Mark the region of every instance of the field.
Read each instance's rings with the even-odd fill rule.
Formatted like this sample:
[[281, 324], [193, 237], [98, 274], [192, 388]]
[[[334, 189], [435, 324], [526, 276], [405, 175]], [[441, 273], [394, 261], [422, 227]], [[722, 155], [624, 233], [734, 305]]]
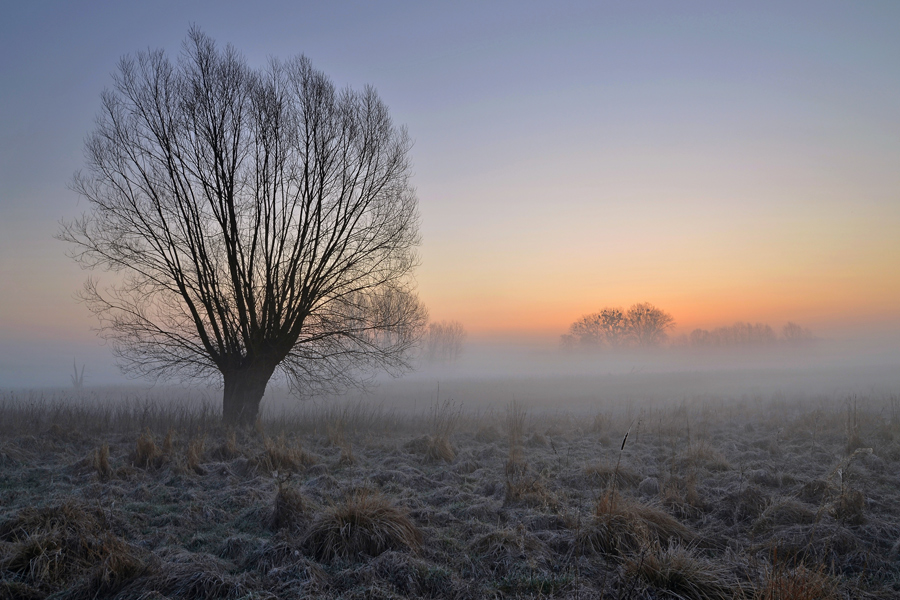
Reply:
[[900, 597], [900, 399], [887, 395], [711, 399], [619, 403], [599, 401], [569, 412], [505, 401], [473, 407], [450, 400], [421, 400], [415, 410], [362, 401], [310, 404], [259, 420], [254, 430], [223, 430], [213, 404], [196, 399], [108, 398], [8, 392], [0, 396], [0, 598], [644, 598], [776, 599]]

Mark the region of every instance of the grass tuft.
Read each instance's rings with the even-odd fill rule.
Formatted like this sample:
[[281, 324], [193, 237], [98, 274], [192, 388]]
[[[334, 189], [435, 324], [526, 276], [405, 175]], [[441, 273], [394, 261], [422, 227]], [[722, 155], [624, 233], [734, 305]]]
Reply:
[[152, 565], [144, 552], [111, 533], [101, 517], [74, 502], [67, 501], [60, 504], [38, 508], [25, 508], [0, 525], [0, 542], [4, 542], [0, 566], [0, 571], [16, 575], [22, 583], [43, 592], [43, 596], [61, 590], [77, 590], [68, 597], [87, 598], [113, 594], [130, 580], [148, 572]]
[[664, 592], [670, 597], [688, 600], [731, 600], [740, 597], [740, 587], [726, 568], [707, 559], [695, 555], [694, 551], [677, 543], [671, 543], [664, 549], [658, 548], [627, 560], [625, 564], [626, 576], [640, 578], [652, 587]]
[[601, 496], [595, 506], [593, 516], [590, 522], [578, 532], [576, 543], [582, 553], [597, 553], [612, 557], [619, 557], [636, 554], [653, 546], [663, 546], [671, 541], [689, 542], [695, 538], [693, 531], [662, 510], [623, 496], [614, 491], [609, 491]]
[[312, 523], [305, 539], [305, 545], [313, 556], [319, 560], [326, 561], [354, 559], [361, 556], [377, 556], [388, 550], [418, 550], [422, 540], [422, 534], [405, 512], [379, 493], [368, 489], [360, 489], [351, 494], [342, 502], [326, 509]]
[[148, 426], [139, 436], [136, 442], [135, 448], [130, 458], [132, 463], [137, 467], [145, 469], [158, 467], [161, 464], [163, 456], [155, 442], [153, 435]]
[[93, 467], [96, 470], [101, 481], [108, 481], [113, 473], [109, 462], [109, 447], [107, 443], [104, 443], [100, 448], [95, 451], [93, 458]]

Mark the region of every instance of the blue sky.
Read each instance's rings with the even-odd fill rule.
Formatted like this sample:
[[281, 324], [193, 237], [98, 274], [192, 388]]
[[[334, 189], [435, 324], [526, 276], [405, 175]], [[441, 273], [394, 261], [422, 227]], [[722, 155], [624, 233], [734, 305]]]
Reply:
[[93, 318], [72, 296], [87, 275], [65, 256], [66, 246], [52, 239], [60, 221], [87, 208], [66, 186], [82, 163], [82, 145], [120, 56], [157, 47], [175, 56], [193, 23], [222, 44], [231, 43], [254, 65], [302, 52], [341, 85], [373, 85], [415, 141], [412, 156], [422, 215], [420, 292], [435, 319], [459, 319], [477, 336], [525, 334], [555, 336], [581, 314], [609, 305], [649, 300], [669, 309], [682, 327], [723, 325], [739, 319], [780, 323], [791, 318], [839, 334], [898, 327], [900, 312], [900, 65], [900, 2], [799, 2], [381, 3], [225, 2], [87, 3], [29, 2], [8, 7], [0, 27], [0, 270], [0, 384], [29, 384], [45, 377], [63, 384], [73, 355], [114, 378], [109, 354], [92, 333]]

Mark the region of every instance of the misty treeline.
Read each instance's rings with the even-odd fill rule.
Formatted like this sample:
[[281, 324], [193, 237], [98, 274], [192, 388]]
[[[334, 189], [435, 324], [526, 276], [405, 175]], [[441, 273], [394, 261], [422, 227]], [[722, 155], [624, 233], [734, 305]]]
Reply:
[[571, 325], [568, 334], [562, 335], [562, 344], [564, 348], [574, 348], [578, 347], [595, 348], [603, 347], [618, 348], [630, 346], [645, 347], [658, 346], [668, 338], [667, 330], [674, 326], [674, 319], [669, 313], [648, 303], [636, 303], [626, 310], [616, 307], [607, 307], [596, 313], [585, 315]]
[[430, 322], [424, 332], [422, 339], [420, 359], [426, 364], [449, 364], [454, 362], [460, 357], [467, 334], [466, 330], [460, 322], [454, 320], [450, 321]]
[[679, 347], [745, 347], [784, 344], [795, 345], [807, 343], [816, 338], [810, 330], [794, 322], [787, 322], [778, 333], [769, 324], [740, 322], [708, 330], [700, 328], [695, 329], [690, 333], [670, 338], [669, 331], [676, 323], [671, 314], [649, 303], [636, 303], [626, 310], [618, 307], [607, 307], [596, 313], [585, 315], [570, 325], [569, 332], [561, 336], [561, 344], [564, 349], [618, 349], [632, 347], [643, 348], [656, 347], [666, 344]]
[[789, 322], [783, 326], [779, 335], [770, 325], [763, 323], [755, 323], [737, 322], [732, 325], [720, 327], [710, 330], [698, 328], [692, 331], [689, 335], [676, 338], [675, 343], [697, 347], [720, 347], [776, 345], [780, 343], [799, 344], [811, 341], [815, 338], [811, 331], [794, 322]]

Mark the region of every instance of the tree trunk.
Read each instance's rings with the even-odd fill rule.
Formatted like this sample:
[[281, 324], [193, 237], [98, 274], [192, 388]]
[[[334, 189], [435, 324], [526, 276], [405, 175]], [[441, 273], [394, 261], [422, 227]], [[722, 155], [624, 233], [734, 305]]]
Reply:
[[274, 367], [263, 364], [254, 364], [247, 367], [224, 372], [223, 421], [226, 425], [252, 426], [257, 419], [260, 403], [265, 391], [268, 382], [274, 371]]

